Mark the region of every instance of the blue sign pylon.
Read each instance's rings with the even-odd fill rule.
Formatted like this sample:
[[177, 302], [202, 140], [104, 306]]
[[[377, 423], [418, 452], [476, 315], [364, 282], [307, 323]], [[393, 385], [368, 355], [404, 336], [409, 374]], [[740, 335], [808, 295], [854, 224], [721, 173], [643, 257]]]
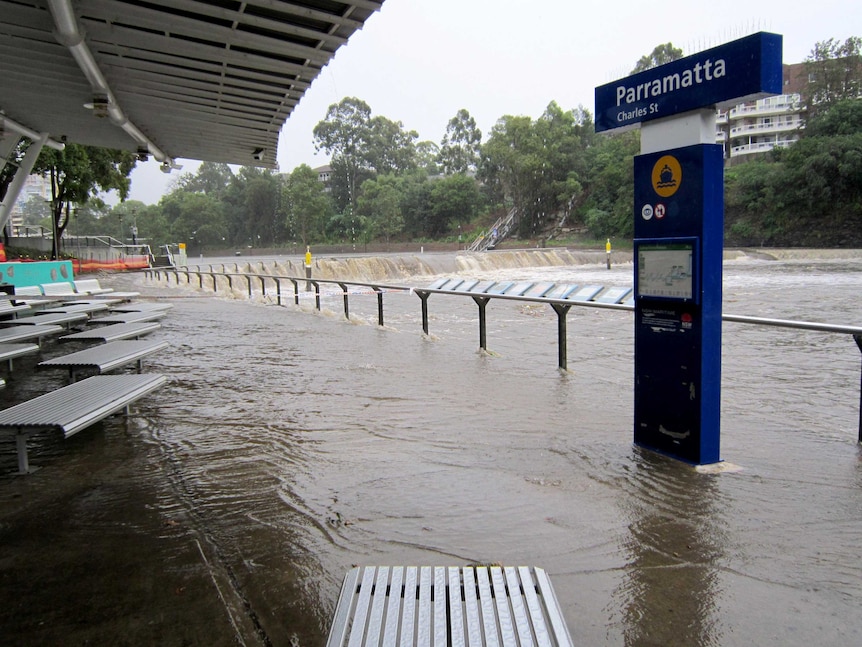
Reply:
[[634, 399], [634, 443], [697, 466], [720, 462], [720, 410], [723, 220], [724, 205], [723, 148], [715, 143], [715, 107], [731, 105], [781, 92], [781, 35], [759, 33], [600, 87], [596, 89], [596, 131], [641, 126], [641, 154], [634, 159], [635, 388]]

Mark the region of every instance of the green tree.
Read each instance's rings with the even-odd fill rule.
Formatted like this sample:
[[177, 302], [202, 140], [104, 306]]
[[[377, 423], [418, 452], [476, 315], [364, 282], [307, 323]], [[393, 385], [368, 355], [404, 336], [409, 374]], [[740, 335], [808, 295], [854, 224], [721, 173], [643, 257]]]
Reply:
[[284, 201], [286, 208], [287, 223], [288, 229], [295, 234], [304, 246], [318, 241], [323, 238], [326, 223], [332, 214], [332, 208], [331, 201], [317, 175], [308, 165], [303, 164], [292, 171], [284, 186]]
[[579, 211], [584, 223], [594, 238], [619, 237], [627, 238], [633, 236], [633, 158], [639, 151], [639, 131], [628, 132], [607, 134], [597, 138], [594, 145], [587, 151], [586, 162], [590, 171], [584, 186], [584, 196]]
[[374, 116], [369, 123], [368, 145], [365, 154], [365, 165], [379, 175], [398, 174], [406, 172], [417, 166], [416, 141], [419, 135], [414, 131], [406, 131], [400, 121], [396, 122], [382, 116]]
[[162, 198], [159, 205], [170, 225], [170, 234], [173, 242], [188, 242], [200, 254], [205, 248], [222, 247], [228, 235], [228, 229], [221, 202], [206, 194], [176, 190]]
[[357, 205], [359, 215], [365, 217], [368, 223], [367, 230], [371, 235], [384, 237], [388, 245], [392, 236], [400, 234], [404, 226], [404, 220], [399, 203], [399, 193], [396, 187], [397, 179], [392, 175], [366, 181], [362, 187], [362, 192]]
[[478, 212], [481, 202], [481, 196], [475, 180], [463, 174], [457, 174], [431, 182], [430, 198], [432, 218], [426, 233], [432, 236], [440, 236], [460, 224], [470, 222]]
[[862, 102], [858, 99], [844, 99], [836, 102], [827, 110], [818, 112], [807, 120], [805, 128], [802, 132], [802, 137], [823, 137], [849, 135], [862, 132]]
[[228, 164], [203, 161], [195, 174], [185, 173], [180, 176], [177, 187], [188, 191], [204, 193], [218, 198], [223, 197], [235, 175]]
[[439, 161], [444, 173], [448, 175], [476, 171], [480, 159], [482, 134], [474, 119], [466, 109], [461, 109], [448, 123], [440, 148]]
[[440, 149], [436, 143], [429, 141], [421, 141], [416, 146], [416, 157], [417, 167], [423, 171], [427, 175], [436, 175], [440, 172], [438, 164]]
[[271, 170], [254, 167], [241, 167], [233, 183], [242, 186], [242, 197], [240, 212], [243, 226], [242, 231], [257, 246], [270, 246], [284, 229], [284, 214], [280, 213], [281, 186], [279, 176]]
[[525, 238], [536, 237], [556, 217], [566, 218], [583, 200], [583, 188], [588, 171], [586, 153], [594, 139], [592, 121], [588, 112], [582, 109], [565, 112], [553, 101], [535, 123], [527, 117], [505, 116], [496, 123], [488, 140], [483, 146], [479, 176], [491, 190], [511, 203], [517, 211], [519, 220], [519, 234]]
[[634, 74], [648, 70], [668, 63], [683, 58], [684, 54], [682, 50], [673, 46], [671, 42], [657, 45], [651, 53], [640, 58], [630, 73]]
[[72, 204], [84, 204], [92, 197], [97, 196], [100, 192], [117, 191], [123, 201], [128, 195], [130, 184], [129, 176], [136, 163], [136, 156], [131, 152], [68, 143], [61, 152], [47, 147], [42, 149], [33, 171], [45, 177], [50, 177], [52, 190], [53, 259], [59, 258], [59, 244], [63, 233], [69, 223]]
[[834, 39], [818, 42], [804, 62], [809, 80], [803, 93], [803, 99], [808, 109], [809, 117], [828, 109], [835, 103], [844, 99], [856, 99], [862, 96], [862, 37], [851, 37], [842, 43]]
[[333, 189], [339, 202], [338, 207], [342, 210], [349, 205], [355, 207], [363, 175], [369, 171], [367, 156], [371, 135], [371, 110], [368, 104], [356, 97], [347, 97], [337, 104], [330, 105], [324, 120], [318, 123], [313, 130], [314, 141], [316, 150], [324, 150], [331, 158], [331, 164], [333, 171]]

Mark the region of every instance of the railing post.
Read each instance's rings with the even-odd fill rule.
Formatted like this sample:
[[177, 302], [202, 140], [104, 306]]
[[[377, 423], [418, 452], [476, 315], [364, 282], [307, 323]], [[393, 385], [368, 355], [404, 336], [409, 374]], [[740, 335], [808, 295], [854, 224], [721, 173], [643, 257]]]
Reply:
[[490, 297], [484, 297], [472, 296], [473, 299], [479, 307], [479, 345], [482, 350], [487, 350], [486, 337], [486, 304], [490, 301]]
[[261, 288], [262, 296], [265, 297], [266, 295], [265, 281], [265, 277], [264, 276], [260, 276], [258, 277], [259, 279], [261, 284]]
[[378, 325], [382, 328], [384, 325], [384, 320], [383, 297], [383, 292], [382, 288], [378, 288], [372, 285], [372, 289], [374, 289], [377, 295], [378, 315]]
[[294, 297], [295, 305], [297, 305], [298, 307], [300, 301], [299, 297], [299, 293], [298, 282], [296, 279], [290, 278], [294, 288]]
[[277, 297], [277, 303], [280, 307], [282, 304], [281, 278], [280, 277], [275, 277]]
[[217, 293], [217, 277], [214, 271], [211, 275], [213, 280], [213, 291]]
[[560, 304], [552, 303], [551, 305], [557, 314], [558, 318], [558, 367], [563, 370], [567, 370], [567, 325], [566, 316], [571, 307], [569, 304]]
[[315, 295], [316, 309], [321, 312], [321, 303], [320, 284], [316, 281], [311, 281], [314, 288]]
[[337, 284], [341, 287], [343, 296], [344, 310], [345, 318], [349, 320], [350, 319], [349, 314], [349, 307], [348, 290], [346, 284], [340, 282]]
[[[862, 371], [860, 371], [860, 402], [859, 417], [858, 440], [859, 443], [862, 443]], [[862, 335], [857, 334], [853, 336], [858, 348], [862, 353]]]
[[248, 286], [248, 298], [251, 299], [252, 297], [252, 277], [251, 273], [246, 275]]
[[428, 310], [427, 301], [430, 295], [430, 292], [418, 289], [414, 291], [421, 300], [421, 307], [422, 329], [427, 336], [429, 332], [428, 321]]

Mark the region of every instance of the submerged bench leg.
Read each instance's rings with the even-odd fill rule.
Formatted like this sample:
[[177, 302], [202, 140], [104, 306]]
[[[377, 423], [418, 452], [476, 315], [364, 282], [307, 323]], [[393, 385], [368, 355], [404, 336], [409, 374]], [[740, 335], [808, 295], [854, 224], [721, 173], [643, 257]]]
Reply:
[[16, 443], [18, 463], [18, 474], [28, 474], [30, 471], [28, 457], [27, 444], [28, 434], [19, 431], [16, 435]]

